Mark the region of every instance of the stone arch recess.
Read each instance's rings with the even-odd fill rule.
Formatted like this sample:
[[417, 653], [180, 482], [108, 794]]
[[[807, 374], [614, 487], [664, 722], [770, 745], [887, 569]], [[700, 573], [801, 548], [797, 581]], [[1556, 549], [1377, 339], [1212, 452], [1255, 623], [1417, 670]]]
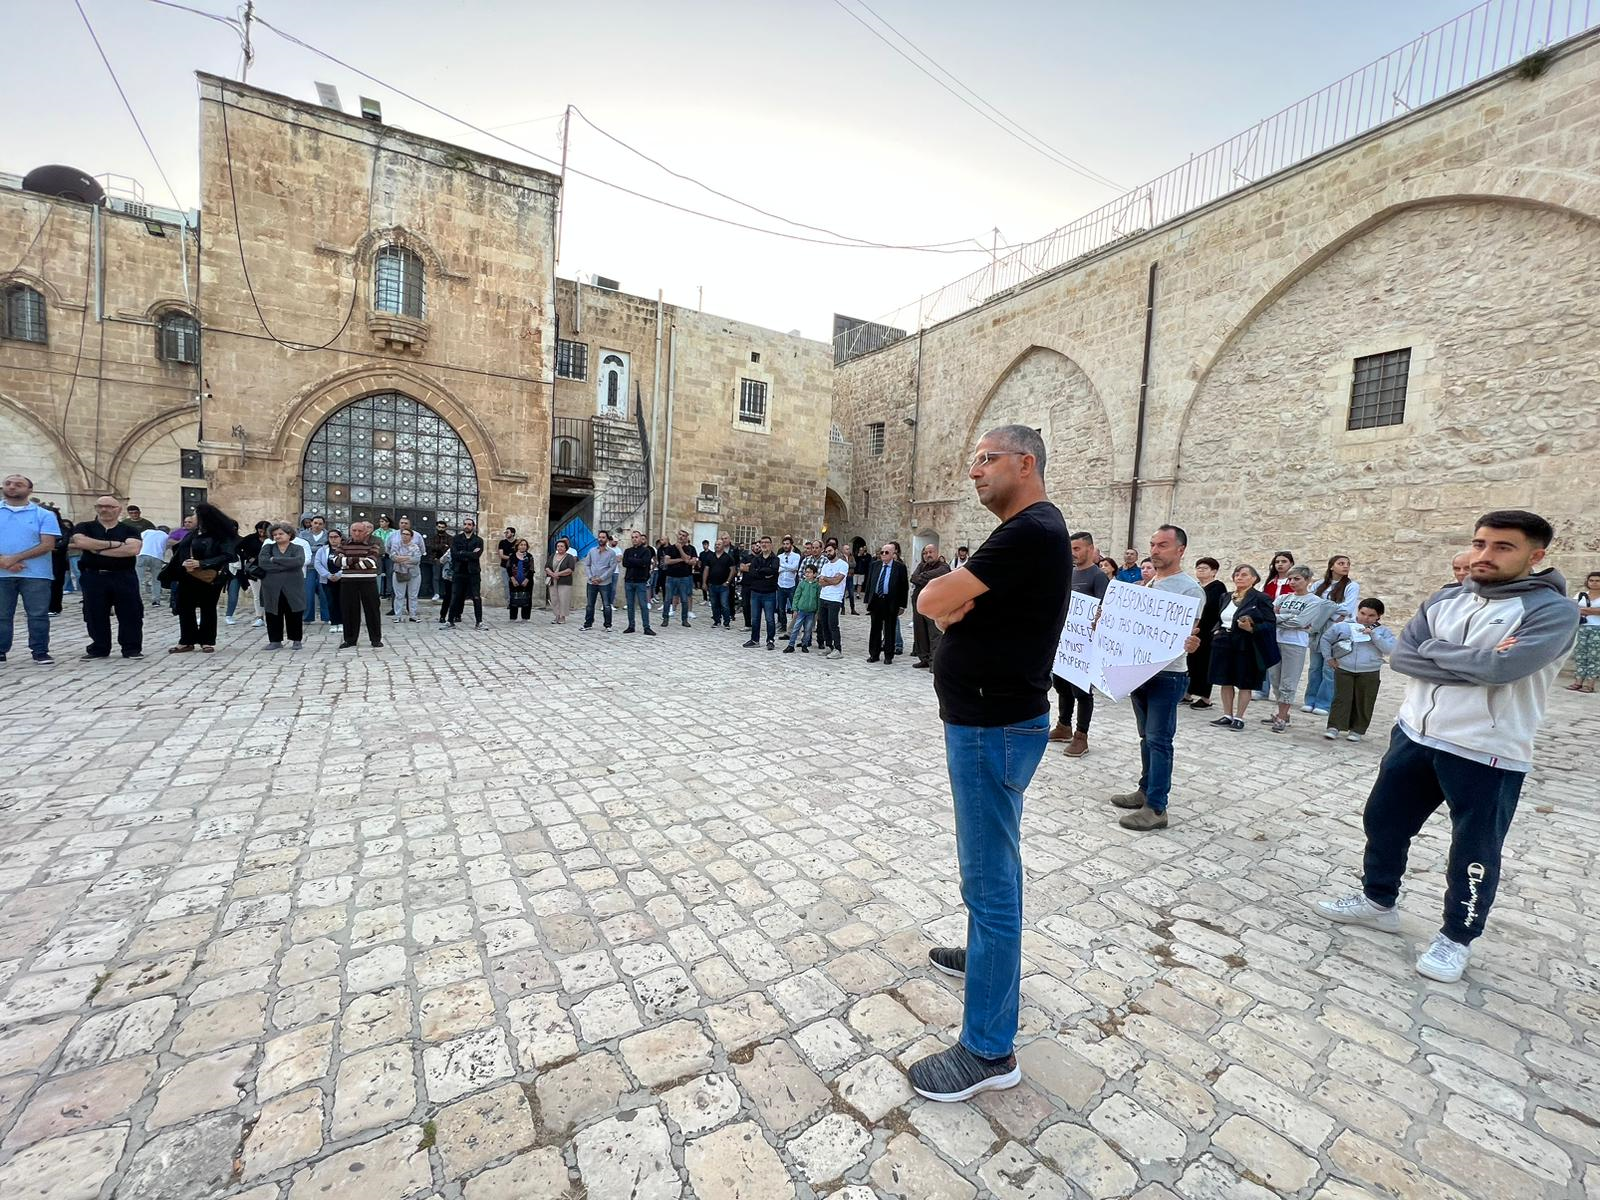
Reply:
[[272, 437], [272, 458], [294, 464], [296, 472], [303, 461], [307, 442], [328, 417], [346, 405], [365, 396], [391, 391], [403, 393], [432, 409], [452, 426], [489, 479], [502, 475], [503, 467], [493, 440], [469, 410], [447, 387], [415, 370], [400, 364], [375, 366], [365, 365], [336, 373], [301, 390], [290, 405]]
[[1590, 208], [1578, 207], [1576, 196], [1573, 203], [1559, 203], [1538, 197], [1515, 194], [1511, 179], [1504, 181], [1509, 185], [1502, 191], [1447, 191], [1398, 200], [1384, 205], [1375, 205], [1298, 263], [1206, 344], [1197, 359], [1202, 363], [1185, 398], [1174, 435], [1168, 442], [1172, 458], [1160, 470], [1175, 475], [1182, 446], [1196, 401], [1214, 369], [1254, 323], [1286, 293], [1344, 247], [1405, 212], [1421, 208], [1479, 204], [1501, 204], [1545, 210], [1592, 222], [1600, 221], [1600, 186], [1591, 186]]
[[202, 412], [198, 403], [171, 409], [148, 419], [130, 432], [123, 440], [114, 452], [107, 470], [107, 475], [117, 496], [129, 498], [133, 471], [145, 451], [163, 437], [199, 420]]
[[62, 482], [76, 495], [87, 495], [95, 490], [95, 485], [83, 462], [57, 433], [16, 400], [0, 391], [0, 413], [14, 418], [25, 426], [36, 431], [54, 454], [63, 476]]

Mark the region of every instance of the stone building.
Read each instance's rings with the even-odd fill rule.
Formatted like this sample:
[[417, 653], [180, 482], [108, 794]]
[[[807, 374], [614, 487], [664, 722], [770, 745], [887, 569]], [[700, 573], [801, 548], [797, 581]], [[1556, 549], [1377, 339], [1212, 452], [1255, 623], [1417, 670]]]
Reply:
[[[198, 456], [199, 331], [195, 321], [199, 246], [185, 215], [120, 196], [110, 205], [21, 191], [21, 176], [0, 176], [0, 245], [10, 270], [0, 276], [5, 308], [0, 348], [0, 472], [20, 471], [34, 480], [36, 496], [79, 521], [91, 516], [92, 497], [105, 492], [140, 498], [151, 520], [172, 524], [179, 518], [184, 490], [206, 486]], [[95, 198], [101, 190], [93, 180], [67, 179], [62, 189]]]
[[[1593, 502], [1593, 453], [1600, 431], [1600, 183], [1593, 171], [1600, 117], [1600, 39], [1590, 34], [1562, 45], [1529, 68], [1510, 69], [1201, 208], [1017, 286], [968, 312], [845, 362], [835, 371], [835, 415], [852, 449], [846, 500], [860, 533], [976, 545], [995, 523], [974, 499], [964, 462], [984, 428], [1016, 421], [1042, 429], [1049, 451], [1048, 488], [1074, 528], [1089, 528], [1113, 554], [1169, 519], [1188, 527], [1193, 553], [1260, 565], [1282, 546], [1319, 569], [1331, 553], [1349, 554], [1366, 589], [1410, 606], [1448, 576], [1448, 562], [1483, 509], [1521, 505], [1548, 515], [1559, 531], [1554, 559], [1570, 577], [1600, 565], [1600, 511]], [[1147, 303], [1152, 301], [1148, 391], [1140, 409]]]
[[566, 515], [580, 515], [596, 528], [638, 527], [670, 538], [680, 527], [693, 533], [696, 545], [723, 532], [743, 542], [759, 533], [814, 535], [826, 522], [832, 352], [828, 344], [621, 292], [614, 287], [558, 280], [554, 443], [552, 462], [551, 528]]
[[4, 277], [7, 321], [0, 343], [0, 427], [6, 470], [21, 469], [69, 513], [87, 515], [89, 496], [111, 490], [168, 525], [208, 497], [243, 522], [318, 511], [340, 526], [362, 517], [409, 515], [420, 526], [475, 517], [488, 535], [512, 524], [538, 548], [563, 521], [697, 533], [814, 530], [825, 518], [831, 377], [828, 344], [553, 276], [557, 177], [342, 112], [200, 75], [201, 212], [186, 216], [122, 198], [99, 204], [96, 182], [67, 171], [83, 199], [22, 189], [18, 176], [0, 178], [0, 243], [17, 267]]

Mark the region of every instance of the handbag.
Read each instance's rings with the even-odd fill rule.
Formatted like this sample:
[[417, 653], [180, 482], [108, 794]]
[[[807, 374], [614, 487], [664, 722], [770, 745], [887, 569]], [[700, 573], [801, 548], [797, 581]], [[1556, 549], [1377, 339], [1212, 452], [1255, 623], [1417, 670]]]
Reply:
[[396, 564], [394, 567], [394, 579], [400, 582], [409, 582], [413, 577], [414, 568], [410, 563], [404, 564]]
[[219, 573], [217, 569], [206, 567], [198, 567], [194, 568], [186, 568], [188, 575], [193, 579], [201, 583], [210, 584], [215, 583]]

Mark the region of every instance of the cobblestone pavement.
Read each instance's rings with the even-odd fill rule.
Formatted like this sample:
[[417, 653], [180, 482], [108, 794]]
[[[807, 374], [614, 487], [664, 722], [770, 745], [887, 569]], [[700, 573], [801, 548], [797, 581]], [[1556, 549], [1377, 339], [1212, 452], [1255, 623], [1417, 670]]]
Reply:
[[[1067, 761], [1054, 746], [1029, 793], [1022, 1087], [951, 1107], [913, 1100], [904, 1067], [953, 1035], [960, 985], [928, 969], [927, 947], [962, 935], [942, 745], [926, 672], [864, 663], [865, 617], [845, 621], [846, 661], [739, 649], [742, 635], [695, 627], [648, 640], [548, 623], [443, 635], [431, 622], [392, 629], [385, 649], [338, 652], [320, 629], [302, 654], [263, 652], [247, 623], [225, 630], [218, 654], [80, 664], [74, 610], [54, 626], [61, 666], [6, 665], [0, 795], [0, 1198], [105, 1198], [656, 1198], [1221, 1197], [1600, 1198], [1600, 942], [1584, 914], [1598, 907], [1600, 701], [1560, 692], [1509, 846], [1509, 877], [1468, 979], [1450, 987], [1420, 980], [1411, 964], [1438, 922], [1442, 820], [1416, 845], [1401, 937], [1326, 926], [1306, 910], [1310, 898], [1354, 883], [1364, 798], [1384, 741], [1328, 743], [1312, 730], [1225, 732], [1183, 712], [1172, 829], [1149, 836], [1120, 831], [1103, 796], [1134, 781], [1136, 750], [1127, 706], [1099, 708], [1088, 758]], [[1391, 680], [1380, 709], [1386, 724], [1399, 695]]]

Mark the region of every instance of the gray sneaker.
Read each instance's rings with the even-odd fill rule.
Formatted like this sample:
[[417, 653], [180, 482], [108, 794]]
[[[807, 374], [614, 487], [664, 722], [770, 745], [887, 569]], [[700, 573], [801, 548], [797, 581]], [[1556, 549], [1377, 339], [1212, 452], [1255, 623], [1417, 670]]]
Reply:
[[1332, 900], [1321, 900], [1316, 903], [1315, 908], [1320, 915], [1335, 922], [1365, 925], [1387, 932], [1399, 932], [1400, 924], [1397, 909], [1377, 906], [1361, 893], [1351, 895]]
[[918, 1061], [911, 1066], [908, 1072], [911, 1084], [918, 1094], [933, 1101], [949, 1103], [965, 1100], [981, 1092], [1014, 1088], [1021, 1080], [1021, 1073], [1014, 1055], [999, 1060], [981, 1059], [959, 1043], [948, 1049]]
[[1119, 826], [1136, 831], [1150, 831], [1168, 828], [1168, 819], [1165, 811], [1157, 812], [1146, 805], [1137, 810], [1127, 813], [1119, 819]]
[[1108, 798], [1112, 804], [1122, 809], [1137, 810], [1147, 806], [1147, 797], [1140, 789], [1129, 793], [1114, 795]]

